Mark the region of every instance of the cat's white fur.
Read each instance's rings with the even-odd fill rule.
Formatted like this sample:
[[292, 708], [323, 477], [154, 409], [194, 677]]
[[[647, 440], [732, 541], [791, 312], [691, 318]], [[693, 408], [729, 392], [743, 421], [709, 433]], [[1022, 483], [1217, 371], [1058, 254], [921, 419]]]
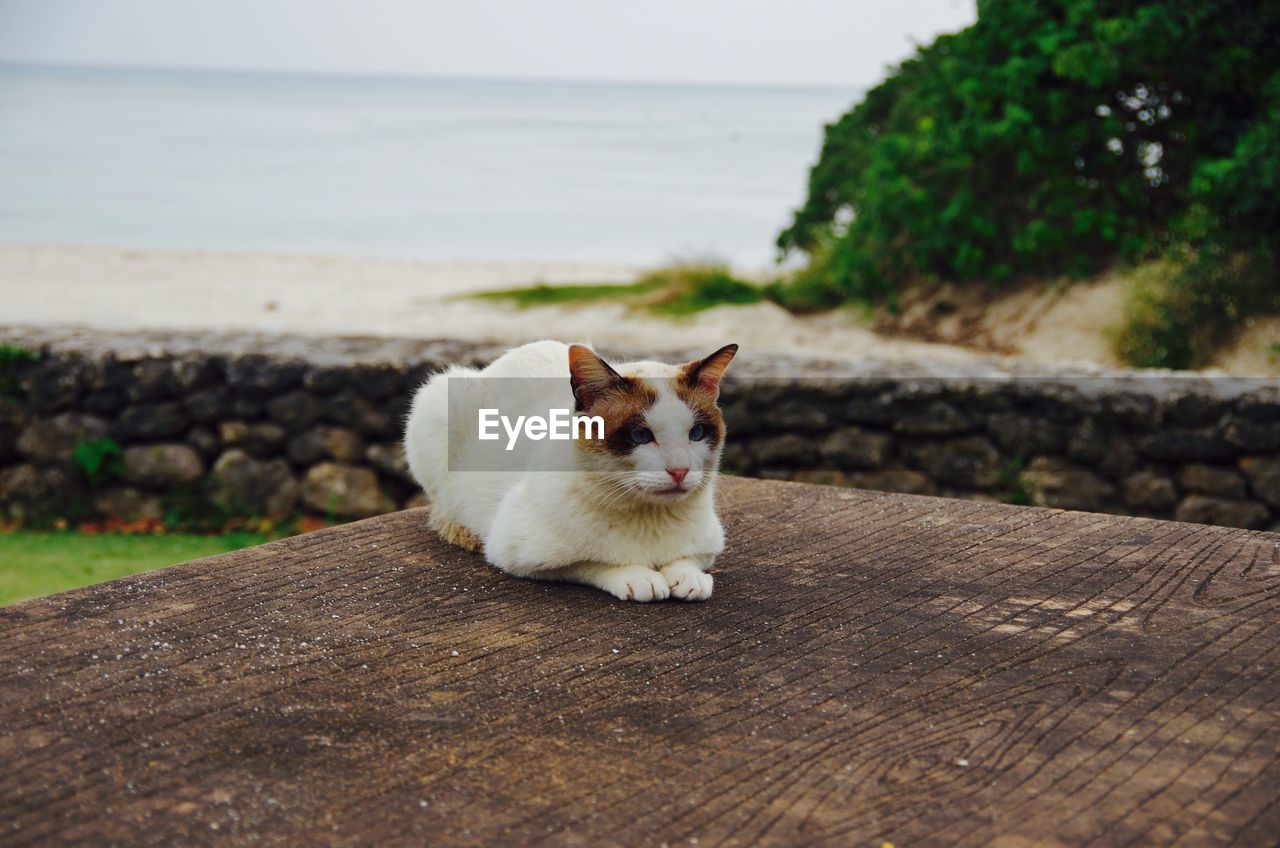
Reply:
[[[525, 461], [544, 469], [550, 460], [577, 471], [552, 471], [511, 468], [500, 471], [450, 471], [451, 458], [456, 469], [492, 450], [492, 442], [481, 445], [475, 433], [480, 407], [500, 408], [503, 415], [545, 415], [549, 406], [573, 410], [575, 401], [570, 382], [569, 345], [543, 340], [511, 350], [482, 370], [455, 366], [429, 380], [415, 395], [405, 433], [405, 450], [410, 469], [431, 500], [431, 526], [447, 539], [468, 531], [482, 543], [486, 560], [504, 571], [520, 577], [578, 582], [595, 586], [625, 600], [654, 601], [669, 597], [700, 601], [712, 596], [713, 578], [706, 572], [724, 546], [724, 533], [713, 506], [719, 448], [687, 438], [695, 416], [674, 391], [680, 366], [644, 361], [613, 365], [622, 376], [641, 378], [659, 394], [645, 416], [656, 442], [636, 448], [622, 465], [619, 457], [590, 455], [569, 442], [541, 441]], [[464, 380], [454, 387], [451, 416], [450, 378], [479, 377], [560, 378], [501, 382], [502, 397], [493, 397], [484, 380]], [[666, 468], [687, 467], [686, 495], [660, 494], [672, 484]]]

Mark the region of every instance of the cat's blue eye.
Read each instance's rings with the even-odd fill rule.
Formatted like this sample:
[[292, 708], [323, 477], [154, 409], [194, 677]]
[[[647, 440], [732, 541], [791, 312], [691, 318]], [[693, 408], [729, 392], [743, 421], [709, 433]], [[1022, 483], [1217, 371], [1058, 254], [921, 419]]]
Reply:
[[631, 431], [631, 440], [634, 445], [642, 445], [652, 442], [654, 438], [652, 431], [645, 427], [637, 427]]
[[689, 436], [690, 441], [701, 441], [705, 436], [705, 426], [701, 423], [697, 423], [690, 429]]

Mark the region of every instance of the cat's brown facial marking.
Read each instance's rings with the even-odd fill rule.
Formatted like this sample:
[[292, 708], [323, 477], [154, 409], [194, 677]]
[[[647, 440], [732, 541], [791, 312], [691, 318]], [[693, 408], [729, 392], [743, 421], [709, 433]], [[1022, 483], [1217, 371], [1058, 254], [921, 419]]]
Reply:
[[682, 367], [676, 382], [676, 394], [694, 412], [695, 422], [702, 423], [707, 433], [706, 438], [713, 448], [723, 443], [725, 431], [723, 417], [717, 403], [721, 378], [738, 349], [737, 344], [729, 344], [703, 359], [687, 363]]
[[693, 411], [695, 424], [700, 422], [705, 430], [707, 442], [714, 448], [723, 443], [725, 432], [724, 421], [715, 396], [686, 384], [678, 380], [676, 392], [681, 401]]
[[626, 457], [633, 449], [632, 432], [637, 427], [643, 426], [643, 415], [657, 400], [657, 394], [652, 387], [641, 380], [622, 376], [590, 349], [580, 345], [572, 345], [569, 352], [571, 381], [578, 413], [602, 418], [604, 422], [604, 440], [584, 439], [576, 442], [582, 449]]
[[635, 430], [645, 426], [644, 414], [658, 399], [653, 389], [638, 380], [631, 380], [632, 386], [608, 397], [591, 409], [589, 414], [602, 416], [604, 423], [604, 440], [582, 440], [578, 443], [589, 449], [606, 452], [620, 458], [628, 455], [637, 447], [632, 437]]

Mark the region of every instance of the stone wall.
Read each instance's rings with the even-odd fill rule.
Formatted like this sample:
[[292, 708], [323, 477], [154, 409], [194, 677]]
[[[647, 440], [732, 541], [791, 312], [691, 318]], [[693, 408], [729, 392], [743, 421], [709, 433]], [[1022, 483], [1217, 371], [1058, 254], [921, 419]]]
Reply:
[[[421, 502], [399, 454], [398, 439], [411, 392], [432, 370], [454, 361], [484, 363], [501, 350], [451, 342], [392, 339], [314, 339], [221, 335], [121, 334], [0, 328], [0, 465], [0, 517], [18, 519], [249, 515], [281, 520], [302, 513], [337, 518], [362, 517]], [[959, 365], [902, 363], [817, 364], [742, 355], [733, 367], [722, 398], [730, 431], [724, 466], [730, 472], [860, 487], [1132, 514], [1254, 528], [1280, 528], [1280, 388], [1275, 381], [1204, 377], [1186, 374], [1049, 370], [991, 362]], [[39, 353], [34, 361], [16, 353], [19, 348]], [[92, 480], [86, 470], [96, 461], [101, 466]]]
[[1065, 376], [1015, 375], [866, 376], [825, 381], [793, 380], [770, 391], [759, 381], [744, 396], [725, 399], [730, 420], [737, 423], [726, 449], [725, 466], [744, 474], [874, 489], [1133, 515], [1248, 528], [1280, 530], [1280, 394], [1273, 382], [1189, 377], [1145, 377], [1101, 373]]

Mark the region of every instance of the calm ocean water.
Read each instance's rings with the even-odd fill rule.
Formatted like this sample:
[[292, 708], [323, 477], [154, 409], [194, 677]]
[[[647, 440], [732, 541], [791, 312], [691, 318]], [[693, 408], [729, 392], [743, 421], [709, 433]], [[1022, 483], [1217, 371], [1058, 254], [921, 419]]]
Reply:
[[849, 107], [857, 92], [844, 90], [427, 79], [385, 79], [208, 73], [63, 70], [0, 67], [0, 240], [325, 253], [445, 259], [555, 259], [652, 263], [675, 257], [714, 255], [748, 265], [771, 260], [773, 238], [803, 197], [808, 169], [818, 154], [823, 126]]

